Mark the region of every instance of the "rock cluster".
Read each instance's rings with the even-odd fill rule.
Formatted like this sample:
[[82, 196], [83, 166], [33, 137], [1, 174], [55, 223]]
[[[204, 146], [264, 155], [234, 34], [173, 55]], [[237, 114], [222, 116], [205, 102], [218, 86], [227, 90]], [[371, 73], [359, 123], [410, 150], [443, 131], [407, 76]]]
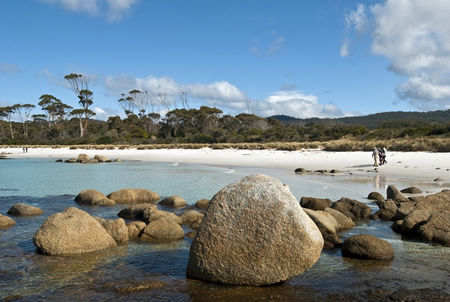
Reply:
[[[104, 156], [99, 155], [95, 155], [92, 159], [86, 154], [79, 154], [77, 158], [71, 158], [64, 161], [64, 162], [69, 163], [80, 163], [84, 164], [101, 163], [117, 162], [121, 162], [123, 160], [119, 159], [110, 159]], [[58, 162], [63, 162], [63, 160], [59, 159], [55, 161]]]

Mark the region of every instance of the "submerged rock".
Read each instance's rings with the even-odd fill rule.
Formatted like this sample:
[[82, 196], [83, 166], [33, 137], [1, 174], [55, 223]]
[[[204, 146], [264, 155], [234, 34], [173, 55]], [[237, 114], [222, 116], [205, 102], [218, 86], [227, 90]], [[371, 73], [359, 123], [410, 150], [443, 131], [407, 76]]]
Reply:
[[14, 205], [8, 210], [7, 214], [15, 216], [32, 216], [39, 215], [43, 213], [43, 210], [37, 207], [32, 206], [21, 203], [18, 203]]
[[372, 235], [360, 234], [361, 235], [356, 235], [349, 238], [344, 241], [342, 249], [342, 255], [345, 257], [364, 259], [389, 260], [394, 258], [394, 251], [391, 245], [386, 241], [373, 236]]
[[160, 198], [158, 194], [149, 190], [144, 189], [126, 188], [128, 189], [123, 189], [110, 193], [107, 197], [111, 199], [115, 200], [116, 203], [123, 204], [148, 203], [152, 203], [157, 202]]
[[296, 199], [285, 185], [276, 179], [265, 175], [251, 175], [225, 187], [214, 196], [199, 228], [191, 246], [187, 270], [187, 275], [193, 278], [227, 284], [260, 286], [282, 282], [302, 273], [313, 265], [319, 258], [324, 244], [322, 236], [318, 228], [303, 210]]
[[184, 232], [181, 226], [172, 219], [165, 217], [158, 219], [151, 222], [144, 228], [139, 240], [152, 242], [165, 241], [180, 240], [184, 238]]
[[34, 236], [33, 241], [36, 246], [42, 253], [53, 255], [58, 255], [84, 253], [100, 250], [117, 246], [115, 241], [102, 226], [98, 221], [86, 212], [74, 207], [71, 207], [60, 213], [57, 213], [49, 217], [42, 225]]
[[131, 219], [146, 220], [148, 219], [147, 215], [144, 215], [144, 212], [157, 210], [157, 206], [153, 204], [145, 203], [141, 203], [143, 204], [135, 204], [121, 210], [118, 214], [119, 217], [126, 219]]

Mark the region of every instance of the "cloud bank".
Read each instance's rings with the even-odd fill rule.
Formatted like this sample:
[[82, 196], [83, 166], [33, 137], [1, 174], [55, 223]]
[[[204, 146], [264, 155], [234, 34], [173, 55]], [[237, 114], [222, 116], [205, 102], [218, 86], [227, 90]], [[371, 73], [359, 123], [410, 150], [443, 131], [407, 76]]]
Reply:
[[[388, 0], [380, 4], [373, 5], [367, 8], [363, 4], [359, 4], [356, 9], [346, 16], [347, 25], [359, 32], [365, 26], [371, 24], [372, 43], [371, 48], [373, 53], [387, 58], [390, 62], [388, 69], [398, 75], [407, 78], [405, 82], [398, 85], [395, 90], [399, 99], [407, 101], [414, 107], [422, 110], [443, 109], [450, 109], [450, 19], [448, 15], [450, 8], [450, 0], [412, 0], [406, 1]], [[371, 14], [365, 14], [367, 10]]]
[[317, 97], [313, 95], [307, 95], [298, 90], [284, 90], [273, 92], [263, 99], [257, 100], [250, 100], [246, 93], [227, 81], [218, 81], [207, 84], [203, 83], [185, 84], [181, 84], [168, 77], [164, 77], [158, 78], [153, 76], [149, 76], [145, 78], [135, 78], [127, 76], [122, 76], [116, 77], [108, 76], [105, 80], [106, 93], [110, 96], [118, 97], [123, 93], [135, 89], [148, 92], [154, 103], [157, 104], [159, 95], [163, 95], [167, 97], [171, 109], [175, 108], [178, 96], [182, 92], [187, 92], [189, 97], [197, 100], [206, 105], [219, 107], [229, 114], [236, 114], [250, 111], [252, 113], [262, 116], [281, 115], [279, 114], [287, 115], [299, 118], [318, 117], [338, 117], [344, 115], [340, 109], [334, 105], [330, 104], [320, 104]]

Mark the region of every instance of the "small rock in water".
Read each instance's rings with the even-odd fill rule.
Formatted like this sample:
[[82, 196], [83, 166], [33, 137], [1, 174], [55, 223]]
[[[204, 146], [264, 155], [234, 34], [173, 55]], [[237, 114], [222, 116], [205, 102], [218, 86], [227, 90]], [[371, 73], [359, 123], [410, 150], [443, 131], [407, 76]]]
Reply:
[[7, 214], [15, 216], [32, 216], [39, 215], [43, 213], [43, 210], [37, 207], [32, 206], [21, 203], [17, 203], [11, 207], [7, 213]]
[[437, 178], [436, 177], [433, 181], [437, 182], [441, 182], [445, 180], [440, 177]]
[[0, 229], [3, 229], [8, 228], [16, 224], [16, 222], [11, 218], [7, 216], [0, 214]]
[[373, 236], [372, 235], [360, 234], [361, 235], [356, 235], [349, 238], [344, 241], [342, 249], [342, 255], [345, 257], [364, 259], [389, 260], [394, 258], [394, 251], [391, 245], [386, 241]]

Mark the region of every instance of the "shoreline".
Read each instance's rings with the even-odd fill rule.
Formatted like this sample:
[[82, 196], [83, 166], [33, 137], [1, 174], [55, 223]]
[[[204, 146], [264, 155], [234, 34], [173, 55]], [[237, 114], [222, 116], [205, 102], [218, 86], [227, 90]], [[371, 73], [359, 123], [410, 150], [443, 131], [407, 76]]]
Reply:
[[[136, 148], [124, 149], [75, 149], [67, 147], [57, 148], [38, 148], [30, 147], [25, 154], [21, 148], [0, 148], [0, 153], [8, 153], [7, 158], [38, 158], [65, 159], [76, 157], [81, 153], [91, 156], [102, 155], [112, 159], [119, 158], [128, 161], [132, 160], [145, 161], [201, 164], [214, 166], [267, 168], [289, 170], [293, 172], [297, 168], [304, 168], [310, 171], [335, 169], [348, 174], [371, 176], [375, 173], [388, 177], [412, 179], [417, 180], [432, 181], [437, 178], [442, 178], [445, 183], [450, 181], [450, 153], [424, 152], [401, 152], [395, 151], [387, 153], [388, 165], [373, 167], [373, 160], [369, 151], [351, 151], [337, 152], [312, 149], [297, 151], [265, 150], [225, 149], [213, 149], [209, 148], [195, 149], [148, 149], [140, 150]], [[378, 172], [373, 169], [377, 168]]]

